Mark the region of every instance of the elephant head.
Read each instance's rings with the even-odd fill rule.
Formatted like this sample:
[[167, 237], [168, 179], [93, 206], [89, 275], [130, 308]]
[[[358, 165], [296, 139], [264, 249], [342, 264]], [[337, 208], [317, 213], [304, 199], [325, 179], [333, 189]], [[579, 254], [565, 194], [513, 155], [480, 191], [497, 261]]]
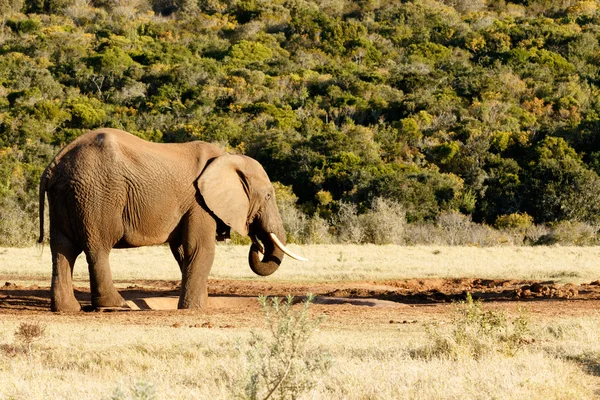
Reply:
[[[281, 217], [278, 210], [273, 186], [262, 166], [254, 159], [239, 155], [224, 155], [216, 158], [205, 168], [198, 180], [198, 189], [207, 207], [221, 220], [227, 225], [243, 236], [248, 235], [252, 239], [252, 243], [249, 254], [249, 262], [251, 270], [260, 276], [269, 276], [277, 270], [285, 254], [299, 260], [307, 260], [290, 252], [285, 246], [285, 233]], [[260, 259], [259, 253], [264, 253], [264, 258]]]

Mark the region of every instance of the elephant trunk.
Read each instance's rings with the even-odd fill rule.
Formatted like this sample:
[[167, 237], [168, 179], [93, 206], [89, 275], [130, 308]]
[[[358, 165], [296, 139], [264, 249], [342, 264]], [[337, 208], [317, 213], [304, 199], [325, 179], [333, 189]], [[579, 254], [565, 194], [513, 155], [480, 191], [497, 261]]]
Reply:
[[[272, 240], [270, 236], [260, 238], [264, 246], [264, 256], [261, 261], [259, 253], [263, 251], [262, 250], [260, 245], [257, 240], [253, 240], [249, 253], [249, 264], [252, 271], [258, 275], [263, 276], [267, 276], [273, 274], [278, 268], [282, 261], [284, 253]], [[283, 240], [285, 240], [284, 236]]]
[[[300, 261], [309, 261], [305, 257], [297, 255], [289, 250], [276, 234], [272, 232], [268, 234], [267, 239], [261, 238], [261, 241], [265, 244], [265, 248], [259, 243], [257, 238], [253, 235], [253, 242], [250, 249], [249, 258], [249, 263], [252, 271], [261, 276], [266, 276], [270, 275], [276, 271], [281, 263], [284, 254], [289, 256], [294, 259]], [[264, 253], [264, 257], [261, 261], [260, 259], [259, 253]]]

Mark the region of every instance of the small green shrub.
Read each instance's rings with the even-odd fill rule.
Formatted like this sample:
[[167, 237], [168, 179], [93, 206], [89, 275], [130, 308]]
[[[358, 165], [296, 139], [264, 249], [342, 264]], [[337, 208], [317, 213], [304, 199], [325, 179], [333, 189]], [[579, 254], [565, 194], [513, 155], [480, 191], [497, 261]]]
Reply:
[[233, 230], [231, 230], [230, 233], [230, 241], [229, 243], [233, 245], [244, 245], [249, 246], [252, 242], [249, 236], [243, 236], [239, 234]]
[[522, 349], [524, 345], [530, 342], [528, 320], [523, 310], [515, 320], [509, 321], [504, 313], [491, 310], [484, 310], [481, 301], [474, 301], [471, 295], [467, 294], [466, 300], [459, 303], [451, 325], [447, 327], [437, 325], [428, 329], [430, 343], [414, 352], [414, 356], [428, 359], [439, 358], [456, 360], [463, 359], [474, 359], [478, 360], [490, 355], [498, 353], [508, 356], [513, 356]]
[[113, 394], [110, 398], [112, 400], [152, 400], [157, 399], [156, 391], [153, 385], [145, 381], [137, 381], [129, 389], [124, 389], [120, 387], [116, 388]]
[[313, 294], [309, 294], [299, 310], [293, 311], [294, 297], [290, 295], [283, 301], [276, 297], [272, 298], [258, 297], [263, 309], [270, 337], [266, 338], [253, 332], [249, 350], [245, 354], [248, 365], [247, 374], [243, 381], [238, 386], [233, 388], [237, 397], [248, 399], [267, 399], [271, 398], [286, 399], [294, 399], [315, 387], [319, 379], [332, 365], [328, 355], [317, 349], [310, 349], [309, 340], [322, 322], [322, 318], [311, 318], [308, 309], [314, 298]]
[[494, 226], [498, 229], [504, 230], [515, 229], [525, 231], [530, 228], [533, 224], [533, 218], [526, 213], [512, 213], [514, 214], [502, 215], [498, 216], [495, 221]]
[[494, 226], [499, 234], [504, 236], [504, 242], [513, 245], [517, 245], [530, 244], [542, 235], [544, 231], [544, 227], [541, 225], [535, 225], [532, 217], [526, 213], [512, 213], [514, 214], [499, 215], [494, 222]]

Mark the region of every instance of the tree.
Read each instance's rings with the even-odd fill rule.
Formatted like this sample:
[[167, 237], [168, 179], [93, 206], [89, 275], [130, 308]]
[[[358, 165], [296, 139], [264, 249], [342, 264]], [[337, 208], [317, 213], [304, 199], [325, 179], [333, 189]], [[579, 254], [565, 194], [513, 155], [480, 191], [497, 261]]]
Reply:
[[536, 146], [533, 159], [529, 165], [525, 177], [525, 211], [532, 215], [537, 222], [546, 222], [568, 220], [588, 221], [592, 222], [597, 220], [600, 210], [600, 206], [597, 200], [600, 195], [600, 179], [595, 172], [586, 168], [577, 154], [562, 138], [547, 137]]

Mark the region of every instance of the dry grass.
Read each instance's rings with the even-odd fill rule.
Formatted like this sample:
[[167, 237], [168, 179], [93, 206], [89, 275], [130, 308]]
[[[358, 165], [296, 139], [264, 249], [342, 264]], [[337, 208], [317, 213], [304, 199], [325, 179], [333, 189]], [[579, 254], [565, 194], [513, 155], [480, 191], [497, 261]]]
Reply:
[[[0, 327], [0, 399], [164, 399], [230, 399], [249, 369], [244, 355], [251, 350], [252, 331], [264, 329], [258, 322], [254, 328], [198, 328], [186, 323], [175, 327], [163, 320], [163, 325], [135, 325], [125, 317], [106, 319], [101, 315], [69, 319], [48, 313], [27, 317], [28, 322], [45, 326], [44, 336], [32, 343], [30, 352], [13, 351], [19, 342], [14, 333], [24, 321], [19, 315], [2, 315]], [[314, 377], [317, 385], [303, 398], [320, 399], [489, 399], [591, 399], [597, 397], [600, 372], [600, 314], [585, 317], [531, 317], [531, 336], [535, 340], [513, 356], [498, 353], [479, 358], [418, 357], [418, 350], [431, 340], [428, 330], [431, 316], [412, 324], [365, 324], [346, 326], [325, 322], [312, 337], [311, 345], [327, 352], [334, 363], [325, 375]], [[576, 282], [598, 280], [600, 248], [556, 247], [475, 248], [471, 247], [430, 247], [313, 245], [291, 248], [312, 260], [308, 264], [287, 260], [271, 280], [343, 280], [433, 277], [529, 278]], [[179, 271], [166, 246], [113, 252], [113, 270], [116, 279], [179, 279]], [[47, 247], [41, 256], [39, 248], [19, 249], [0, 249], [0, 279], [13, 281], [39, 279], [41, 283], [49, 284], [50, 252]], [[219, 246], [212, 277], [247, 279], [253, 276], [246, 263], [246, 246]], [[75, 272], [76, 280], [87, 280], [86, 264], [80, 259]], [[436, 319], [452, 324], [450, 317], [436, 315]], [[181, 318], [193, 319], [195, 315], [182, 313]]]
[[[535, 344], [513, 357], [497, 355], [478, 360], [464, 358], [459, 362], [442, 358], [418, 359], [410, 355], [411, 350], [421, 345], [426, 337], [423, 324], [354, 330], [321, 329], [313, 337], [312, 344], [326, 349], [333, 359], [333, 365], [326, 375], [314, 377], [317, 384], [304, 398], [323, 399], [337, 398], [356, 399], [486, 399], [490, 398], [523, 399], [595, 398], [596, 379], [586, 365], [596, 369], [600, 361], [599, 320], [595, 318], [590, 320], [568, 319], [534, 326], [535, 334], [544, 339], [540, 345]], [[31, 355], [0, 356], [0, 398], [29, 399], [133, 398], [206, 399], [228, 399], [232, 397], [231, 389], [246, 371], [244, 353], [250, 349], [248, 341], [251, 337], [249, 329], [214, 329], [147, 326], [60, 323], [54, 322], [48, 326], [45, 338], [34, 345]], [[6, 341], [19, 324], [17, 320], [9, 318], [0, 325], [0, 338]], [[552, 332], [557, 329], [573, 329], [573, 333], [559, 338]]]
[[[433, 277], [464, 277], [556, 280], [561, 283], [581, 283], [597, 280], [600, 275], [600, 247], [570, 247], [548, 246], [526, 247], [477, 247], [366, 245], [289, 245], [292, 250], [309, 258], [310, 262], [304, 263], [286, 258], [280, 269], [272, 277], [262, 279], [304, 281], [376, 280]], [[110, 254], [114, 280], [149, 279], [180, 280], [180, 272], [167, 246], [158, 246], [137, 249], [115, 250]], [[19, 278], [36, 279], [43, 283], [49, 283], [51, 266], [50, 249], [46, 246], [43, 251], [40, 247], [24, 248], [0, 248], [0, 279], [18, 282]], [[247, 265], [247, 246], [219, 245], [211, 274], [215, 278], [249, 279], [255, 277]], [[88, 280], [88, 274], [85, 260], [82, 255], [77, 262], [74, 274], [75, 281]]]

